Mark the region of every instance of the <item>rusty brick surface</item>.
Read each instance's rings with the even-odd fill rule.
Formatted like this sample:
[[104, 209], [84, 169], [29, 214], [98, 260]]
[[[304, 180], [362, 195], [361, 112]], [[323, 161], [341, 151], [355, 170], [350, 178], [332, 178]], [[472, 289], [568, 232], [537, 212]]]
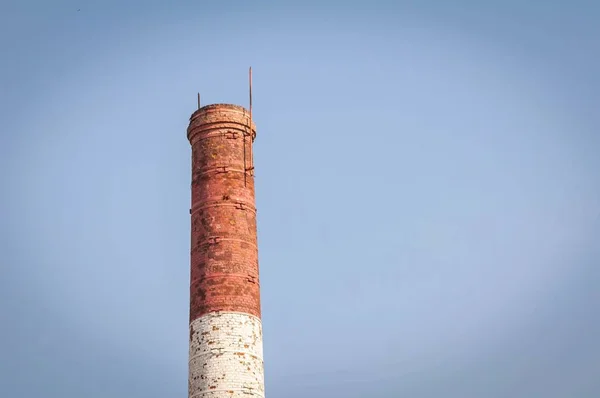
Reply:
[[210, 312], [227, 311], [246, 313], [260, 318], [260, 295], [257, 246], [252, 147], [256, 130], [255, 125], [250, 126], [249, 112], [238, 105], [216, 104], [203, 107], [192, 114], [187, 132], [192, 149], [192, 159], [191, 254], [190, 322]]

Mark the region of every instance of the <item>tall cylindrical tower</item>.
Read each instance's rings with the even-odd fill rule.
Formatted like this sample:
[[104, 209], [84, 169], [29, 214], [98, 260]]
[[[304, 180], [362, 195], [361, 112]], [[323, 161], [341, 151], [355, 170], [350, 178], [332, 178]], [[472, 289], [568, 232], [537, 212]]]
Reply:
[[264, 397], [264, 378], [256, 219], [252, 145], [257, 131], [249, 113], [244, 107], [228, 104], [216, 104], [202, 107], [192, 114], [187, 132], [192, 148], [191, 263], [189, 379], [189, 398], [209, 398]]

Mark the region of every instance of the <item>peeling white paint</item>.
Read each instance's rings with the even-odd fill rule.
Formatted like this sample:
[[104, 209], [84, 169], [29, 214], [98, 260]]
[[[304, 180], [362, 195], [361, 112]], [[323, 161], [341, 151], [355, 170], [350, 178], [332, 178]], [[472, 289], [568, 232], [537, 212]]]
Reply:
[[190, 327], [189, 376], [189, 398], [252, 397], [264, 397], [264, 379], [263, 360], [262, 327], [260, 319], [248, 314], [229, 312], [216, 312], [207, 314], [191, 322]]

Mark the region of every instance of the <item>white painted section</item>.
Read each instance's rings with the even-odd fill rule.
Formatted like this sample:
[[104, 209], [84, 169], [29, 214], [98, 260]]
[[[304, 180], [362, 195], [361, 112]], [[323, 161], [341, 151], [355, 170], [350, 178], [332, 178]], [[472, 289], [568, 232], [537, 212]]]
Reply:
[[247, 398], [264, 397], [264, 379], [262, 333], [262, 325], [260, 319], [248, 314], [229, 312], [215, 312], [203, 316], [191, 322], [190, 327], [189, 378], [189, 398], [219, 398], [223, 397], [232, 398], [243, 397]]

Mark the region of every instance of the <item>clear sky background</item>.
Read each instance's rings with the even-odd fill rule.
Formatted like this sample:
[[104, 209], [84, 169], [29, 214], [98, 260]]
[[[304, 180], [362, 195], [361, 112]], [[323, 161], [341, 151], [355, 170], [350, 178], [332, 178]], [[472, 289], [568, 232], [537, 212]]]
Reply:
[[186, 128], [200, 90], [204, 104], [222, 102], [247, 105], [247, 67], [254, 70], [254, 116], [258, 127], [255, 154], [267, 397], [556, 398], [594, 398], [600, 396], [600, 6], [594, 1], [471, 1], [355, 2], [45, 1], [0, 1], [0, 350], [0, 396], [10, 398], [156, 398], [187, 397], [190, 159]]

